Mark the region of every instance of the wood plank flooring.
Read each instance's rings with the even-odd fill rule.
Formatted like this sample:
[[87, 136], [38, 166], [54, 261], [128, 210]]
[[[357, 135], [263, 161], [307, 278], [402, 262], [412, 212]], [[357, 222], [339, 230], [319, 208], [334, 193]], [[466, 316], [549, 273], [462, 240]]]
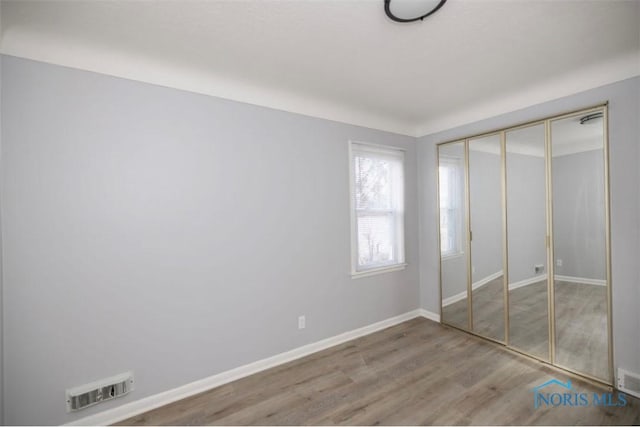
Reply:
[[564, 382], [570, 378], [576, 391], [591, 393], [605, 390], [543, 364], [512, 353], [501, 347], [465, 333], [422, 318], [416, 318], [398, 325], [222, 386], [126, 420], [121, 425], [444, 425], [527, 425], [619, 425], [640, 423], [640, 402], [629, 397], [630, 403], [625, 407], [546, 407], [535, 409], [532, 388], [554, 378]]

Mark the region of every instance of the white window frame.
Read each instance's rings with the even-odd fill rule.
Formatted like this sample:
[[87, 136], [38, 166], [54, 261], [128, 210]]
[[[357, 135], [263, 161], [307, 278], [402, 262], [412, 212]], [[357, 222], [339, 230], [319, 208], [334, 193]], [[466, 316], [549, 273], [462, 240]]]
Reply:
[[[404, 225], [405, 193], [406, 181], [404, 176], [405, 166], [404, 158], [405, 150], [401, 148], [358, 141], [349, 141], [349, 165], [350, 199], [351, 237], [351, 276], [355, 279], [404, 269], [407, 265], [405, 261], [405, 230]], [[363, 268], [359, 266], [357, 224], [358, 212], [356, 208], [356, 181], [354, 163], [356, 153], [364, 153], [362, 152], [392, 157], [399, 159], [402, 166], [400, 173], [401, 189], [397, 195], [398, 205], [391, 210], [376, 211], [375, 214], [395, 215], [395, 251], [397, 255], [396, 260], [392, 263]], [[369, 211], [361, 210], [362, 213], [374, 213]]]
[[[459, 185], [464, 181], [464, 177], [462, 159], [450, 156], [440, 155], [438, 168], [442, 167], [441, 164], [448, 164], [448, 166], [453, 166], [457, 168], [457, 178], [460, 182], [456, 183], [453, 187], [456, 192], [455, 197], [457, 206], [450, 208], [456, 211], [455, 230], [455, 247], [451, 250], [441, 252], [441, 259], [460, 257], [464, 254], [463, 241], [464, 228], [463, 221], [464, 215], [463, 211], [464, 207], [464, 194], [457, 194], [463, 186]], [[440, 219], [440, 238], [442, 239], [442, 206], [438, 205], [438, 212]], [[441, 179], [439, 176], [439, 186]], [[441, 171], [438, 169], [438, 175]], [[442, 188], [437, 190], [441, 192]], [[442, 194], [439, 199], [442, 200]], [[440, 244], [442, 247], [442, 240]]]

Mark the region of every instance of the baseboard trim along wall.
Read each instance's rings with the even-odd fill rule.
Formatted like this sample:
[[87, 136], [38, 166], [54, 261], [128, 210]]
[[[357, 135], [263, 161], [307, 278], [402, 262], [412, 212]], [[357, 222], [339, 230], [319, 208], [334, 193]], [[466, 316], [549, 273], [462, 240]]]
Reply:
[[[559, 275], [555, 275], [555, 280], [573, 283], [582, 284], [602, 286], [606, 286], [606, 280], [567, 276]], [[536, 276], [513, 283], [509, 284], [509, 290], [512, 290], [539, 282], [547, 279], [547, 274]]]
[[540, 274], [542, 275], [535, 276], [515, 282], [509, 284], [509, 287], [508, 287], [510, 291], [536, 283], [547, 280], [547, 274]]
[[[477, 289], [498, 278], [503, 275], [503, 271], [501, 270], [497, 272], [483, 278], [472, 284], [472, 291]], [[447, 306], [464, 299], [467, 297], [467, 293], [468, 292], [464, 291], [447, 298], [442, 301], [442, 306]]]
[[309, 344], [236, 368], [160, 393], [76, 420], [65, 425], [109, 425], [174, 402], [248, 376], [306, 356], [401, 323], [417, 317], [423, 317], [438, 322], [441, 317], [437, 314], [424, 309], [416, 309], [400, 315]]
[[555, 280], [559, 281], [563, 281], [573, 283], [592, 285], [602, 286], [606, 286], [606, 280], [577, 277], [559, 275], [555, 275]]
[[440, 315], [436, 313], [423, 309], [418, 309], [419, 315], [420, 316], [425, 318], [436, 322], [440, 322]]
[[[606, 286], [606, 280], [575, 277], [571, 276], [555, 275], [555, 280], [581, 284], [602, 286]], [[548, 279], [546, 274], [541, 275], [535, 276], [509, 284], [509, 291], [513, 290], [539, 282]], [[502, 275], [502, 271], [499, 271], [484, 278], [472, 284], [472, 290], [475, 290], [483, 286]], [[447, 298], [443, 299], [443, 307], [465, 299], [468, 293], [465, 291]]]

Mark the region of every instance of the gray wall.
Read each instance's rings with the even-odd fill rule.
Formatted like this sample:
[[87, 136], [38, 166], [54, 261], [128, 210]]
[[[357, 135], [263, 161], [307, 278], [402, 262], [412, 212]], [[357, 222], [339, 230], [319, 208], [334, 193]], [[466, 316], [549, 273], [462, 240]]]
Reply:
[[469, 154], [469, 189], [472, 239], [471, 246], [472, 283], [476, 283], [502, 270], [502, 261], [503, 251], [502, 246], [501, 169], [501, 159], [499, 154], [495, 154], [472, 150], [473, 142], [471, 140]]
[[[4, 323], [3, 284], [2, 259], [2, 239], [1, 226], [0, 229], [0, 424], [4, 424], [5, 417], [4, 416], [4, 335], [4, 329], [5, 321]], [[1, 104], [2, 84], [2, 64], [3, 58], [0, 54], [0, 102]], [[0, 223], [1, 225], [2, 207], [2, 198], [0, 193]], [[0, 131], [0, 159], [1, 159], [2, 136]], [[0, 129], [2, 124], [2, 111], [0, 106]], [[1, 180], [2, 172], [0, 169], [0, 180]], [[0, 161], [0, 168], [2, 168]]]
[[545, 270], [542, 274], [546, 273], [546, 202], [545, 161], [543, 157], [539, 157], [507, 152], [507, 205], [509, 264], [509, 284], [536, 277], [534, 266], [538, 264], [543, 265]]
[[[454, 296], [467, 291], [467, 260], [466, 253], [463, 254], [449, 257], [442, 260], [442, 289], [443, 299]], [[433, 311], [437, 313], [439, 310]]]
[[554, 255], [556, 260], [562, 260], [562, 266], [555, 265], [554, 274], [591, 279], [606, 280], [606, 272], [604, 164], [603, 149], [553, 157], [553, 179]]
[[640, 129], [638, 118], [640, 114], [640, 76], [620, 82], [466, 125], [420, 138], [418, 145], [418, 162], [420, 229], [420, 259], [421, 307], [434, 312], [438, 312], [438, 283], [436, 175], [433, 166], [435, 162], [435, 144], [489, 131], [500, 128], [609, 101], [610, 170], [612, 247], [614, 354], [616, 365], [640, 373], [640, 311], [637, 306], [640, 296], [638, 260], [640, 256], [640, 179], [638, 164], [640, 158], [639, 141]]
[[[59, 424], [188, 383], [244, 364], [419, 308], [417, 189], [415, 139], [367, 129], [11, 57], [2, 58], [2, 194], [3, 200], [5, 341], [6, 422], [10, 424]], [[353, 280], [350, 276], [350, 230], [347, 140], [351, 139], [406, 148], [406, 251], [408, 267], [402, 271]], [[128, 397], [71, 415], [65, 413], [64, 389], [133, 369], [137, 389]], [[307, 315], [307, 329], [297, 330], [297, 316]]]

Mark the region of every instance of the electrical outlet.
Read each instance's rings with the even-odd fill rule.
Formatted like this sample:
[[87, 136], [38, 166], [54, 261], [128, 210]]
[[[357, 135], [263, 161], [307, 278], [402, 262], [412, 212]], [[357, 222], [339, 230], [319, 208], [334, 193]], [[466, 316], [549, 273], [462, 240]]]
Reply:
[[556, 264], [557, 267], [562, 267], [563, 265], [563, 260], [561, 259], [557, 259]]
[[303, 315], [298, 317], [298, 329], [305, 329], [306, 325], [306, 317]]
[[537, 264], [535, 265], [534, 266], [534, 274], [540, 274], [544, 273], [544, 265], [542, 264]]
[[472, 273], [475, 273], [476, 271], [475, 266], [472, 266]]

